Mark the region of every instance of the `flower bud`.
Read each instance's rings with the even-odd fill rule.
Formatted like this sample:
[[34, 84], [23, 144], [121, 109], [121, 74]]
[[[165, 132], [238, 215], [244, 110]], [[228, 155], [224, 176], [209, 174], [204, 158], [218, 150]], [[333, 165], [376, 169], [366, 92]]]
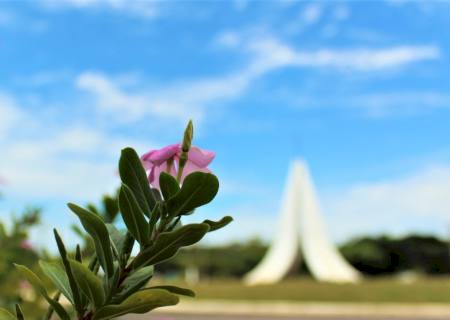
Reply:
[[185, 130], [182, 145], [182, 151], [186, 153], [188, 152], [191, 146], [193, 137], [193, 127], [192, 120], [190, 120]]

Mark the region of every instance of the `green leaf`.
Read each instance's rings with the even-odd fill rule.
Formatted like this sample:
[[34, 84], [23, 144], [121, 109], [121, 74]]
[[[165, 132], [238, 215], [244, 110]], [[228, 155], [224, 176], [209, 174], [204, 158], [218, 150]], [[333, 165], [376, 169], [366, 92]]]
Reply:
[[88, 297], [89, 301], [91, 301], [97, 308], [102, 306], [105, 301], [105, 297], [104, 293], [101, 279], [94, 274], [88, 267], [74, 260], [70, 260], [70, 264], [74, 274], [76, 280], [79, 287], [84, 295]]
[[118, 253], [120, 253], [120, 251], [123, 245], [125, 238], [125, 232], [117, 229], [115, 225], [107, 223], [106, 226], [111, 240], [111, 244]]
[[221, 220], [217, 221], [207, 220], [209, 219], [204, 220], [203, 223], [207, 224], [211, 227], [210, 228], [209, 232], [215, 231], [224, 227], [233, 221], [233, 218], [230, 216], [224, 216]]
[[135, 150], [131, 148], [126, 148], [122, 150], [119, 162], [119, 172], [122, 182], [128, 186], [132, 191], [142, 211], [149, 217], [152, 210], [156, 203], [156, 201], [150, 187], [145, 170], [142, 165], [141, 161]]
[[100, 217], [89, 211], [69, 202], [68, 206], [79, 218], [82, 224], [85, 229], [93, 239], [96, 251], [100, 264], [105, 272], [108, 278], [113, 275], [114, 271], [113, 264], [113, 257], [111, 247], [109, 234], [105, 224]]
[[202, 239], [204, 235], [208, 232], [209, 228], [208, 224], [188, 224], [177, 229], [171, 232], [167, 232], [161, 233], [153, 245], [142, 251], [140, 255], [136, 256], [133, 263], [135, 269], [141, 266], [152, 265], [162, 262], [174, 256], [181, 247], [188, 246], [198, 242]]
[[216, 176], [210, 173], [198, 172], [194, 172], [187, 176], [184, 181], [180, 191], [174, 196], [168, 200], [168, 211], [173, 216], [188, 214], [196, 208], [208, 203], [213, 200], [219, 189], [219, 182]]
[[77, 244], [76, 249], [75, 256], [75, 260], [80, 261], [78, 262], [82, 262], [82, 257], [81, 248], [79, 244]]
[[121, 214], [129, 232], [130, 232], [141, 245], [146, 245], [150, 241], [149, 226], [139, 205], [131, 189], [126, 185], [122, 184], [119, 195], [119, 205]]
[[146, 288], [143, 290], [148, 290], [161, 289], [166, 290], [170, 292], [175, 294], [187, 296], [191, 297], [195, 297], [195, 292], [189, 289], [180, 287], [167, 285], [162, 285], [164, 286], [155, 286]]
[[[57, 245], [64, 267], [69, 283], [72, 300], [66, 295], [69, 300], [73, 302], [75, 308], [78, 314], [82, 313], [84, 308], [84, 304], [82, 301], [78, 287], [72, 272], [70, 264], [68, 258], [67, 252], [64, 244], [56, 229], [54, 229], [54, 234]], [[60, 289], [64, 293], [64, 292]]]
[[129, 296], [137, 291], [147, 284], [153, 275], [154, 271], [153, 266], [148, 266], [139, 269], [134, 272], [126, 278], [122, 284], [120, 293], [116, 295], [113, 299], [114, 303], [120, 303]]
[[159, 179], [160, 188], [164, 198], [166, 201], [175, 195], [180, 191], [180, 187], [176, 179], [171, 175], [165, 172], [161, 172]]
[[0, 308], [0, 320], [16, 320], [16, 317], [11, 313], [7, 310], [3, 308]]
[[172, 294], [165, 290], [158, 289], [156, 290], [148, 290], [138, 291], [126, 299], [120, 304], [104, 306], [94, 313], [93, 320], [99, 320], [115, 318], [130, 313], [134, 313], [141, 314], [146, 313], [156, 308], [166, 306], [176, 305], [179, 301], [179, 299], [176, 295]]
[[54, 309], [55, 311], [62, 320], [71, 320], [68, 314], [65, 310], [61, 305], [61, 304], [49, 297], [48, 293], [41, 280], [31, 270], [26, 267], [22, 265], [15, 264], [15, 266], [18, 270], [22, 276], [26, 278], [37, 292], [41, 294]]
[[20, 306], [21, 305], [17, 304], [15, 306], [16, 316], [17, 320], [24, 320], [24, 316]]
[[64, 296], [74, 305], [74, 301], [68, 277], [64, 269], [57, 263], [53, 263], [40, 260], [39, 264], [42, 270], [47, 277], [50, 278], [58, 290], [61, 291]]

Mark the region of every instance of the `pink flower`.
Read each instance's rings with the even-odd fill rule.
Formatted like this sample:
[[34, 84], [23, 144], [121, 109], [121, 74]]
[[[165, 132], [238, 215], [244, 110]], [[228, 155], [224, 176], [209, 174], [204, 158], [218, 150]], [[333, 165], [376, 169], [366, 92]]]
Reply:
[[[182, 152], [181, 148], [181, 144], [173, 144], [158, 150], [152, 150], [144, 154], [141, 158], [144, 167], [149, 173], [149, 181], [152, 185], [154, 187], [159, 189], [159, 177], [162, 172], [167, 172], [176, 178], [177, 175], [180, 157]], [[184, 167], [181, 178], [182, 182], [186, 176], [193, 172], [199, 171], [204, 172], [211, 172], [207, 167], [215, 157], [215, 153], [211, 151], [203, 150], [192, 145], [188, 153], [188, 159]]]
[[20, 244], [20, 246], [22, 249], [29, 250], [33, 249], [32, 245], [31, 244], [31, 243], [26, 240], [23, 240]]

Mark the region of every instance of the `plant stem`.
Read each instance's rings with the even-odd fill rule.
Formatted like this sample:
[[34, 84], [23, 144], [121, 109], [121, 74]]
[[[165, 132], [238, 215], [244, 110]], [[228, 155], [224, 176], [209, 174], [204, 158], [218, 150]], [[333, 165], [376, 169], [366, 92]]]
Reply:
[[[48, 320], [52, 317], [54, 310], [55, 309], [51, 306], [49, 306], [46, 313], [44, 317], [44, 319]], [[58, 301], [60, 297], [61, 293], [60, 291], [56, 291], [58, 292], [53, 296], [53, 300]]]

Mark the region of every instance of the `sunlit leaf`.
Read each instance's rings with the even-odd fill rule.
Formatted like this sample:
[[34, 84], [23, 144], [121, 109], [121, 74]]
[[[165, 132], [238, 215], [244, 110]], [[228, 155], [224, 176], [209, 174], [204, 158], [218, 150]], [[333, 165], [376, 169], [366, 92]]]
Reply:
[[185, 178], [180, 191], [176, 195], [169, 199], [167, 203], [169, 212], [172, 216], [176, 216], [185, 214], [189, 214], [196, 208], [208, 203], [213, 200], [219, 189], [219, 182], [216, 176], [210, 173], [199, 172], [195, 172], [190, 174]]
[[146, 267], [140, 268], [134, 272], [129, 276], [125, 279], [121, 287], [121, 291], [113, 298], [114, 302], [121, 302], [129, 296], [140, 289], [147, 284], [151, 277], [153, 276], [154, 270], [153, 266], [148, 266]]
[[97, 276], [86, 266], [74, 260], [70, 260], [71, 267], [78, 285], [84, 295], [97, 307], [102, 306], [105, 300], [105, 296], [104, 293], [101, 279]]
[[142, 211], [149, 217], [155, 205], [156, 201], [150, 187], [145, 170], [142, 165], [141, 161], [135, 150], [131, 148], [126, 148], [122, 150], [119, 162], [119, 172], [122, 182], [128, 186], [132, 191]]
[[164, 261], [174, 256], [181, 247], [188, 246], [200, 241], [209, 229], [209, 225], [205, 224], [188, 224], [177, 229], [171, 232], [166, 232], [161, 234], [152, 246], [147, 248], [138, 255], [133, 262], [134, 268], [147, 265], [153, 265]]
[[121, 214], [129, 232], [130, 232], [141, 245], [145, 245], [150, 241], [149, 226], [139, 205], [131, 189], [127, 185], [123, 184], [120, 190], [119, 197], [119, 205]]
[[159, 183], [161, 191], [165, 200], [169, 199], [175, 195], [180, 191], [180, 187], [176, 179], [171, 175], [165, 172], [161, 172], [160, 176], [159, 177]]
[[112, 276], [114, 271], [113, 266], [113, 258], [112, 251], [110, 245], [110, 238], [105, 224], [100, 217], [89, 211], [69, 202], [68, 206], [79, 218], [82, 224], [85, 229], [93, 239], [96, 251], [100, 264], [108, 277]]
[[210, 228], [209, 232], [215, 231], [224, 227], [233, 221], [233, 218], [230, 216], [226, 216], [221, 219], [222, 220], [216, 221], [209, 220], [207, 219], [202, 222], [210, 226]]
[[154, 290], [145, 290], [136, 292], [119, 304], [105, 306], [101, 308], [94, 313], [93, 320], [99, 320], [108, 319], [121, 316], [130, 313], [134, 313], [141, 314], [146, 313], [154, 309], [159, 307], [175, 305], [179, 302], [179, 298], [175, 295], [165, 290], [158, 289]]
[[42, 270], [47, 277], [50, 278], [58, 290], [60, 290], [65, 297], [73, 304], [73, 297], [72, 292], [70, 286], [68, 277], [64, 269], [57, 263], [52, 262], [48, 262], [40, 260], [39, 264]]
[[49, 297], [47, 291], [42, 282], [31, 270], [26, 267], [22, 265], [15, 264], [15, 266], [18, 270], [22, 276], [26, 278], [37, 292], [41, 294], [54, 309], [55, 311], [62, 320], [71, 320], [68, 314], [65, 310], [61, 305], [61, 304]]
[[187, 296], [191, 297], [195, 297], [195, 292], [189, 289], [175, 286], [165, 285], [161, 285], [163, 286], [154, 286], [143, 289], [146, 290], [150, 290], [161, 289], [166, 290], [170, 292], [175, 294]]
[[16, 317], [11, 313], [7, 310], [3, 308], [0, 308], [0, 320], [16, 320]]
[[[77, 283], [75, 280], [68, 258], [67, 252], [64, 244], [56, 229], [54, 229], [54, 234], [57, 245], [63, 264], [69, 283], [70, 287], [70, 291], [73, 303], [78, 313], [82, 312], [86, 301], [83, 301], [82, 297], [81, 297]], [[67, 296], [66, 296], [69, 300], [71, 299]]]

